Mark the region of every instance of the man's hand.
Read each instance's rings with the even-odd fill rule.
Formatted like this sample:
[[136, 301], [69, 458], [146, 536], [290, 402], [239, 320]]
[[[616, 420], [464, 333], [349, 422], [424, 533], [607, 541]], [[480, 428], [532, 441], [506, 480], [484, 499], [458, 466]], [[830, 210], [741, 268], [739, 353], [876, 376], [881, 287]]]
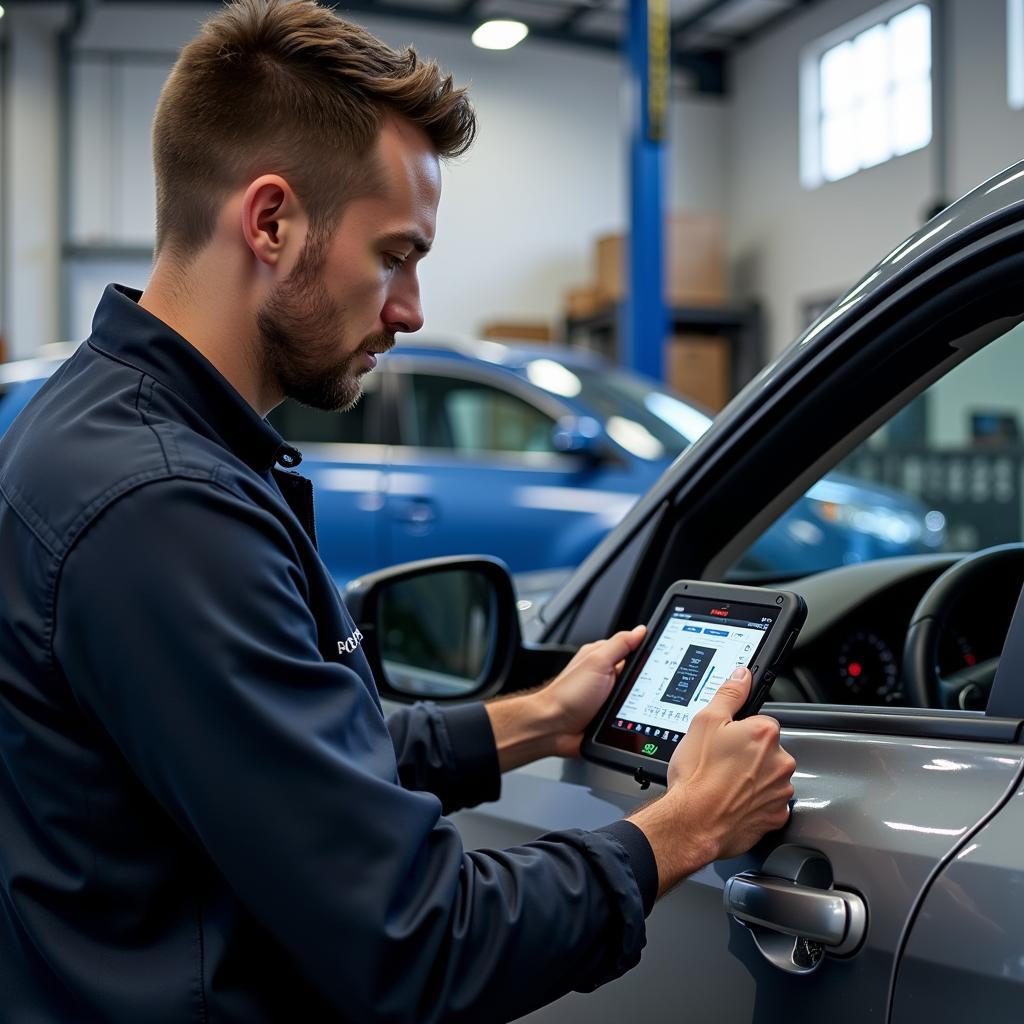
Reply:
[[779, 744], [779, 724], [765, 715], [734, 721], [749, 693], [752, 677], [747, 669], [738, 669], [720, 688], [708, 706], [696, 716], [669, 764], [667, 792], [662, 798], [636, 812], [630, 819], [645, 832], [654, 852], [659, 872], [659, 896], [704, 864], [743, 853], [767, 832], [783, 827], [789, 818], [789, 802], [794, 792], [790, 779], [797, 763]]
[[555, 679], [541, 689], [527, 695], [489, 702], [487, 706], [497, 745], [501, 770], [505, 771], [544, 756], [574, 757], [579, 754], [583, 731], [606, 700], [627, 656], [639, 646], [645, 634], [645, 626], [638, 626], [631, 630], [619, 632], [607, 639], [584, 645]]

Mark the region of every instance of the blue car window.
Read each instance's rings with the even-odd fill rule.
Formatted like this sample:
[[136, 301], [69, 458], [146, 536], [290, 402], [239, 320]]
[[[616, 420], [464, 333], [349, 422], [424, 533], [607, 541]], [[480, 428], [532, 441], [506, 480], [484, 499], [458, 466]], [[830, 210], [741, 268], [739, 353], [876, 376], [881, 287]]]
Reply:
[[406, 443], [420, 447], [451, 450], [463, 454], [490, 452], [557, 452], [553, 439], [554, 420], [518, 397], [481, 382], [430, 374], [411, 374], [406, 392]]
[[340, 443], [344, 444], [375, 443], [379, 440], [379, 414], [380, 388], [379, 377], [367, 376], [362, 380], [363, 395], [354, 407], [340, 413], [313, 409], [288, 398], [266, 417], [283, 437], [293, 443]]

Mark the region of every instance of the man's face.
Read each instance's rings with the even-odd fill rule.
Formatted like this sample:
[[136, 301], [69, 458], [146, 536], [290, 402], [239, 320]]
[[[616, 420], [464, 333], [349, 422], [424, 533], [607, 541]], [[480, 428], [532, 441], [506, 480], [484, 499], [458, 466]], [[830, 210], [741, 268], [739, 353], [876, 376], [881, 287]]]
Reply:
[[383, 187], [372, 196], [350, 200], [331, 235], [308, 234], [304, 248], [287, 278], [277, 285], [257, 313], [263, 371], [278, 392], [315, 408], [330, 410], [349, 408], [360, 398], [360, 376], [375, 366], [375, 356], [393, 346], [395, 332], [414, 332], [423, 325], [416, 266], [433, 241], [440, 190], [440, 164], [426, 136], [408, 123], [386, 118], [376, 147]]

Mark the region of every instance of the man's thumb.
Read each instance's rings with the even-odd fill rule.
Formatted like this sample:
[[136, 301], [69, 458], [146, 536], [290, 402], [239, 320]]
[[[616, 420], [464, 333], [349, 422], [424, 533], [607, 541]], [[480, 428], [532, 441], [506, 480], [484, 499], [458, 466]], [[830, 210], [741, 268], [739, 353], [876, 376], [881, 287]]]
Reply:
[[708, 706], [708, 711], [724, 718], [734, 719], [749, 696], [752, 680], [751, 671], [742, 667], [737, 667], [733, 671], [728, 680], [722, 684], [715, 694]]

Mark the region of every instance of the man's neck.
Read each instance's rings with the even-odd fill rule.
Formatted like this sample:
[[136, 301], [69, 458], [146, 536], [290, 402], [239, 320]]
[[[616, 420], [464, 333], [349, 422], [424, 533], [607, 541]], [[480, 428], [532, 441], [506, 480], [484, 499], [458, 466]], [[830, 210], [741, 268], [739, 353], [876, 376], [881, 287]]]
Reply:
[[239, 289], [232, 285], [230, 268], [208, 266], [210, 258], [204, 253], [197, 257], [194, 263], [184, 269], [162, 257], [158, 258], [149, 282], [139, 302], [140, 306], [176, 331], [203, 355], [262, 417], [280, 400], [266, 387], [257, 355], [256, 330]]

